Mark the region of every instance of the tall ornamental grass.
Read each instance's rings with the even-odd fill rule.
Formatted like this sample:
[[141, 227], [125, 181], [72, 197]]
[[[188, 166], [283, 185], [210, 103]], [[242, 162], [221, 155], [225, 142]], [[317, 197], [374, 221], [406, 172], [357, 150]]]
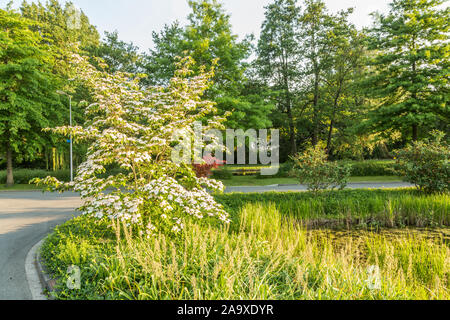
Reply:
[[450, 197], [448, 193], [439, 195], [425, 195], [408, 189], [406, 190], [347, 190], [336, 192], [326, 191], [312, 198], [310, 193], [276, 193], [254, 194], [231, 194], [216, 196], [219, 202], [223, 204], [232, 217], [233, 221], [237, 222], [240, 209], [247, 204], [254, 204], [258, 203], [265, 204], [274, 203], [283, 216], [289, 216], [310, 227], [353, 227], [357, 226], [364, 227], [370, 226], [377, 227], [403, 227], [407, 226], [422, 227], [450, 226]]
[[[60, 290], [55, 297], [62, 299], [228, 299], [399, 299], [449, 299], [450, 250], [443, 238], [431, 239], [418, 235], [408, 235], [392, 237], [371, 233], [358, 237], [350, 237], [337, 241], [318, 231], [307, 231], [295, 218], [282, 214], [275, 204], [254, 204], [248, 203], [239, 210], [239, 222], [236, 230], [231, 230], [229, 226], [200, 225], [192, 222], [183, 232], [183, 237], [176, 239], [161, 233], [148, 240], [129, 236], [131, 231], [119, 222], [115, 224], [115, 233], [106, 234], [103, 227], [97, 226], [101, 222], [84, 217], [78, 218], [59, 228], [46, 242], [43, 253], [48, 265], [59, 278]], [[65, 271], [72, 263], [81, 267], [81, 290], [68, 290], [65, 285], [68, 276]], [[96, 232], [101, 232], [100, 242], [91, 240]]]

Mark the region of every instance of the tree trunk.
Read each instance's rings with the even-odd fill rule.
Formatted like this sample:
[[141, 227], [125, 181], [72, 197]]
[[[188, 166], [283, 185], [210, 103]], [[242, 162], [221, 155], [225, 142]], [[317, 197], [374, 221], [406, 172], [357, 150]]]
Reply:
[[333, 111], [330, 126], [329, 131], [327, 144], [327, 148], [326, 148], [328, 156], [332, 155], [331, 154], [332, 144], [332, 135], [335, 123], [337, 110], [338, 106], [338, 102], [341, 94], [342, 88], [342, 82], [340, 82], [339, 88], [334, 100]]
[[332, 135], [335, 123], [335, 118], [336, 110], [333, 111], [333, 116], [331, 122], [328, 135], [327, 145], [326, 149], [329, 156], [331, 155], [332, 143]]
[[295, 127], [293, 119], [291, 107], [289, 107], [288, 109], [288, 113], [290, 132], [290, 139], [291, 151], [291, 155], [295, 155], [297, 153], [297, 149], [295, 133]]
[[413, 141], [418, 141], [418, 125], [414, 124], [412, 127], [412, 137]]
[[[412, 129], [412, 138], [414, 142], [417, 141], [418, 141], [418, 126], [417, 124], [413, 124]], [[416, 80], [416, 62], [414, 59], [412, 65], [412, 69], [414, 76], [414, 80]], [[414, 100], [417, 100], [417, 93], [415, 90], [412, 92], [412, 96]], [[413, 46], [414, 50], [416, 48], [415, 41], [415, 36], [413, 36]]]
[[291, 95], [287, 73], [287, 66], [285, 66], [284, 79], [285, 90], [286, 98], [286, 106], [289, 124], [290, 134], [291, 155], [295, 155], [297, 153], [297, 149], [295, 131], [295, 127], [292, 110], [292, 102]]
[[6, 144], [6, 148], [7, 168], [7, 177], [6, 186], [9, 187], [13, 186], [14, 184], [13, 171], [12, 156], [12, 152], [9, 140]]
[[318, 144], [319, 140], [319, 112], [318, 108], [319, 96], [319, 76], [316, 71], [315, 76], [314, 92], [313, 109], [313, 130], [312, 141], [312, 145], [315, 146]]

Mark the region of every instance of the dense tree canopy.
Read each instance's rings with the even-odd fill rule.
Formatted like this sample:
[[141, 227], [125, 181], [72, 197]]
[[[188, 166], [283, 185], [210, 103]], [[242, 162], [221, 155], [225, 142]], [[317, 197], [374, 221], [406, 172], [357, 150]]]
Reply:
[[31, 30], [38, 26], [33, 21], [29, 20], [14, 12], [0, 10], [0, 144], [0, 151], [6, 155], [8, 176], [7, 184], [13, 184], [12, 166], [13, 160], [30, 159], [36, 158], [41, 150], [49, 141], [48, 135], [42, 133], [41, 129], [57, 123], [62, 118], [61, 107], [56, 91], [58, 86], [58, 79], [51, 71], [54, 57], [49, 49], [43, 42], [43, 38], [38, 32]]
[[386, 131], [395, 130], [399, 131], [405, 136], [416, 140], [427, 135], [430, 131], [442, 122], [448, 131], [450, 115], [448, 78], [449, 74], [449, 67], [450, 45], [448, 41], [450, 14], [450, 8], [438, 9], [445, 1], [441, 0], [394, 0], [391, 4], [390, 12], [386, 15], [377, 15], [371, 38], [370, 47], [373, 53], [370, 63], [371, 67], [371, 76], [367, 78], [366, 86], [371, 97], [377, 99], [377, 103], [366, 124], [374, 131]]
[[363, 109], [364, 95], [355, 96], [358, 91], [357, 86], [364, 65], [365, 45], [365, 37], [348, 20], [352, 10], [343, 11], [334, 15], [329, 13], [322, 1], [305, 1], [303, 8], [296, 0], [277, 0], [266, 8], [266, 16], [261, 29], [261, 37], [258, 44], [256, 66], [260, 77], [272, 91], [272, 98], [278, 106], [278, 115], [274, 124], [281, 129], [287, 139], [283, 153], [295, 154], [300, 147], [310, 140], [314, 146], [321, 140], [326, 141], [329, 154], [333, 152], [334, 142], [338, 142], [348, 135], [348, 131], [352, 124], [350, 120]]
[[233, 34], [229, 16], [224, 10], [223, 6], [216, 0], [200, 0], [196, 1], [188, 1], [192, 11], [188, 16], [188, 24], [183, 28], [176, 22], [171, 25], [166, 25], [160, 33], [153, 32], [153, 37], [155, 48], [151, 50], [147, 60], [146, 68], [149, 78], [149, 83], [165, 83], [173, 76], [175, 58], [179, 56], [190, 55], [199, 66], [211, 67], [216, 60], [214, 86], [208, 91], [207, 96], [216, 102], [218, 108], [222, 113], [231, 112], [227, 125], [232, 128], [266, 128], [271, 126], [271, 122], [268, 117], [273, 107], [265, 101], [257, 98], [249, 90], [245, 73], [248, 65], [246, 61], [251, 53], [250, 37], [239, 42], [237, 35]]
[[296, 37], [298, 30], [299, 10], [296, 0], [277, 0], [266, 8], [265, 20], [262, 26], [261, 35], [257, 48], [258, 57], [256, 63], [257, 68], [261, 77], [274, 91], [281, 113], [285, 114], [287, 119], [287, 124], [291, 153], [297, 153], [296, 130], [294, 120], [293, 110], [300, 78], [299, 71], [299, 66], [301, 59], [299, 48]]
[[[131, 43], [127, 43], [119, 39], [118, 32], [114, 31], [115, 32], [105, 32], [105, 37], [100, 45], [90, 45], [87, 50], [91, 56], [102, 59], [108, 68], [109, 73], [114, 73], [120, 71], [135, 74], [139, 72], [142, 64], [142, 56], [139, 52], [139, 48], [135, 46]], [[98, 65], [96, 60], [92, 59], [91, 64]]]
[[[189, 56], [196, 62], [192, 71], [194, 76], [202, 73], [202, 67], [215, 69], [213, 83], [205, 93], [205, 97], [216, 104], [219, 115], [227, 115], [226, 127], [244, 129], [277, 128], [281, 133], [281, 161], [311, 145], [325, 145], [329, 159], [387, 157], [395, 147], [402, 147], [411, 140], [425, 140], [435, 128], [449, 133], [449, 32], [450, 8], [443, 8], [445, 0], [392, 0], [388, 14], [373, 14], [373, 27], [359, 31], [350, 21], [352, 8], [331, 14], [322, 0], [274, 0], [266, 7], [259, 40], [250, 35], [241, 39], [233, 32], [230, 17], [219, 0], [190, 0], [186, 25], [174, 21], [158, 31], [148, 30], [153, 36], [153, 48], [139, 48], [120, 39], [118, 31], [105, 32], [103, 39], [83, 11], [78, 11], [71, 2], [61, 3], [57, 0], [50, 0], [44, 3], [23, 1], [18, 11], [11, 10], [11, 4], [1, 11], [0, 32], [0, 167], [7, 163], [9, 184], [13, 183], [12, 166], [38, 158], [50, 169], [51, 155], [68, 153], [67, 142], [41, 130], [46, 127], [68, 124], [68, 95], [71, 96], [74, 124], [81, 125], [87, 121], [84, 108], [95, 100], [95, 92], [88, 84], [77, 81], [69, 62], [74, 53], [82, 55], [101, 72], [112, 74], [123, 72], [139, 77], [141, 85], [167, 87], [176, 70], [177, 58]], [[78, 145], [75, 149], [75, 160], [81, 164], [86, 154], [86, 146]]]

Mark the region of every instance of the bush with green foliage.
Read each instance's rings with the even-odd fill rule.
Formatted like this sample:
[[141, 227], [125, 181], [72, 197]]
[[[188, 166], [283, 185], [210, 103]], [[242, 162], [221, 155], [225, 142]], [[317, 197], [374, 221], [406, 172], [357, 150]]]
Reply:
[[[337, 162], [343, 166], [351, 165], [350, 176], [355, 177], [363, 177], [386, 176], [392, 176], [396, 175], [396, 164], [394, 160], [367, 160], [359, 161], [341, 160]], [[290, 160], [282, 164], [281, 163], [278, 173], [274, 176], [266, 176], [258, 175], [258, 179], [263, 179], [276, 177], [281, 178], [286, 178], [292, 176], [292, 170], [295, 164], [292, 160]]]
[[227, 167], [222, 167], [224, 168], [218, 169], [213, 171], [212, 178], [218, 180], [230, 180], [233, 178], [233, 174], [231, 170], [226, 168]]
[[435, 132], [432, 139], [415, 142], [401, 150], [397, 151], [397, 162], [399, 167], [398, 174], [404, 176], [406, 181], [415, 184], [421, 191], [429, 193], [440, 192], [448, 192], [450, 188], [450, 146], [444, 139], [444, 134], [440, 132]]
[[[33, 179], [38, 178], [42, 179], [50, 176], [55, 178], [61, 181], [70, 181], [70, 171], [68, 170], [53, 171], [49, 171], [37, 169], [18, 169], [14, 171], [14, 178], [16, 184], [28, 184]], [[6, 184], [6, 171], [0, 171], [0, 184]]]
[[299, 154], [291, 158], [295, 164], [292, 171], [294, 176], [298, 178], [302, 184], [306, 184], [308, 189], [316, 193], [320, 190], [331, 189], [337, 188], [341, 190], [345, 188], [349, 180], [351, 169], [351, 165], [341, 165], [336, 162], [332, 162], [328, 161], [328, 156], [325, 148], [323, 144], [318, 144], [317, 146], [308, 148], [303, 154]]
[[395, 175], [395, 161], [387, 160], [366, 160], [362, 161], [339, 161], [339, 163], [347, 165], [351, 165], [351, 176], [356, 177], [379, 176], [391, 176]]

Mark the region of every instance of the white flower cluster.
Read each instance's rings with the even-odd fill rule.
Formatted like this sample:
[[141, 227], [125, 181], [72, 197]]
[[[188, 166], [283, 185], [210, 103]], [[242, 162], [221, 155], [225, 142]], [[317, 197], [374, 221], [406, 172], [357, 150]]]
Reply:
[[214, 191], [220, 192], [224, 192], [225, 188], [225, 187], [221, 181], [218, 181], [216, 180], [203, 177], [201, 178], [197, 178], [197, 180], [198, 184], [202, 186], [210, 189]]
[[141, 220], [140, 206], [143, 204], [143, 200], [139, 198], [135, 198], [129, 195], [123, 194], [116, 194], [104, 194], [100, 195], [94, 199], [88, 200], [85, 204], [83, 213], [92, 215], [100, 219], [106, 216], [107, 217], [112, 220], [119, 220], [128, 224], [139, 224]]
[[[207, 191], [202, 188], [195, 188], [191, 190], [188, 190], [177, 182], [173, 177], [164, 176], [147, 184], [141, 190], [148, 194], [149, 198], [157, 202], [162, 210], [161, 218], [165, 219], [169, 218], [171, 214], [174, 214], [180, 211], [188, 214], [198, 219], [202, 219], [206, 216], [219, 218], [223, 222], [228, 223], [230, 222], [228, 214], [214, 199]], [[177, 219], [178, 226], [181, 226], [181, 220]]]

